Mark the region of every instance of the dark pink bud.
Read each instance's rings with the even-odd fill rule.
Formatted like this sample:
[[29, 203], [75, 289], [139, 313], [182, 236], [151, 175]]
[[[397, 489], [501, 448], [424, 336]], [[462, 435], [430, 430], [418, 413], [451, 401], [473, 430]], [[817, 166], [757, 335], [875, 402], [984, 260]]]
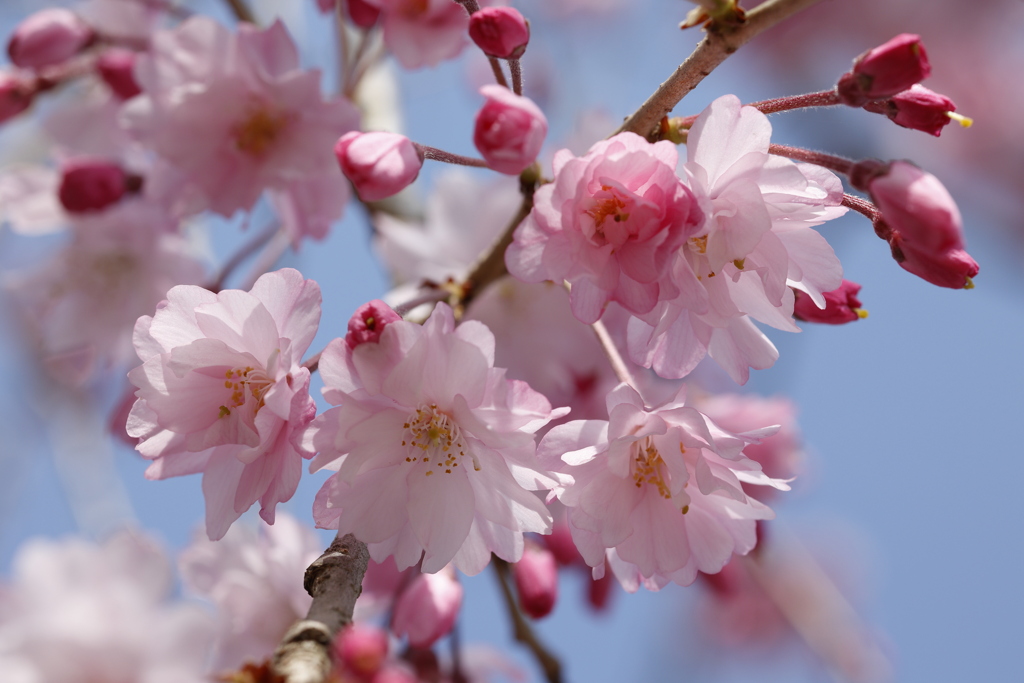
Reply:
[[567, 524], [563, 521], [556, 521], [553, 526], [552, 533], [541, 537], [546, 547], [553, 555], [559, 565], [566, 566], [577, 564], [585, 564], [571, 536], [571, 532]]
[[519, 598], [520, 609], [535, 620], [547, 616], [553, 609], [557, 600], [558, 588], [558, 571], [554, 555], [545, 548], [529, 543], [525, 547], [521, 560], [512, 566], [512, 573]]
[[516, 95], [506, 88], [496, 85], [486, 85], [479, 90], [488, 99], [478, 113], [475, 121], [474, 144], [490, 168], [496, 171], [512, 175], [518, 175], [535, 161], [542, 147], [547, 131], [547, 121], [540, 109], [528, 98]]
[[0, 72], [0, 123], [12, 118], [25, 111], [32, 104], [36, 91], [33, 85], [12, 74]]
[[58, 192], [59, 199], [64, 208], [71, 213], [81, 213], [99, 211], [119, 201], [126, 192], [128, 176], [119, 165], [105, 160], [95, 159], [79, 159], [68, 163], [63, 167], [61, 183]]
[[936, 136], [940, 135], [942, 129], [955, 118], [965, 127], [969, 127], [972, 123], [971, 119], [953, 114], [957, 108], [951, 99], [919, 85], [915, 86], [888, 99], [871, 102], [864, 105], [865, 110], [886, 115], [894, 122], [900, 126], [926, 132]]
[[837, 89], [840, 99], [849, 106], [861, 106], [871, 100], [886, 98], [908, 89], [930, 75], [931, 70], [927, 55], [918, 35], [910, 34], [900, 34], [884, 44], [865, 52], [855, 60], [852, 71], [845, 74], [840, 78]]
[[390, 665], [377, 672], [371, 680], [371, 683], [420, 683], [420, 679], [413, 673], [396, 665]]
[[794, 316], [801, 321], [828, 324], [843, 324], [867, 317], [867, 312], [861, 308], [861, 303], [856, 296], [862, 287], [858, 284], [844, 279], [840, 287], [835, 290], [823, 294], [825, 301], [825, 309], [820, 309], [809, 295], [799, 290], [794, 290], [795, 295]]
[[605, 575], [600, 579], [591, 579], [588, 586], [587, 595], [588, 602], [594, 611], [602, 611], [608, 607], [612, 592], [616, 583], [610, 569], [606, 566]]
[[376, 201], [392, 196], [416, 180], [424, 159], [413, 142], [404, 136], [386, 132], [363, 132], [353, 131], [342, 136], [337, 143], [334, 150], [343, 173], [352, 182], [363, 201]]
[[335, 649], [336, 661], [340, 661], [348, 670], [361, 678], [368, 679], [380, 670], [387, 656], [388, 650], [388, 636], [385, 630], [369, 625], [356, 623], [348, 626], [340, 633], [335, 642]]
[[973, 288], [972, 279], [979, 271], [978, 265], [964, 250], [961, 215], [953, 199], [938, 179], [909, 162], [895, 161], [888, 165], [888, 172], [877, 175], [868, 182], [868, 189], [889, 231], [889, 242], [894, 259], [906, 270], [938, 286], [954, 288]]
[[385, 327], [389, 324], [402, 319], [402, 317], [381, 300], [373, 300], [359, 307], [348, 323], [348, 331], [345, 340], [349, 348], [354, 348], [359, 345], [368, 342], [377, 343]]
[[109, 48], [97, 60], [96, 67], [98, 74], [117, 96], [124, 101], [142, 93], [134, 77], [133, 71], [136, 55], [134, 51], [121, 48]]
[[398, 636], [407, 635], [410, 645], [416, 648], [428, 648], [440, 638], [450, 632], [457, 618], [461, 605], [463, 589], [450, 570], [445, 569], [435, 574], [420, 574], [413, 579], [396, 601], [390, 630]]
[[469, 34], [474, 43], [488, 56], [505, 59], [518, 59], [524, 53], [530, 38], [529, 22], [516, 9], [509, 7], [488, 7], [473, 13], [470, 19]]
[[50, 8], [38, 12], [25, 19], [15, 30], [8, 44], [8, 53], [12, 63], [22, 68], [37, 69], [62, 63], [73, 57], [92, 42], [95, 36], [93, 30], [74, 13], [66, 9], [58, 8]]
[[320, 12], [325, 14], [333, 12], [336, 8], [338, 0], [316, 0]]
[[368, 29], [374, 26], [377, 22], [381, 13], [381, 8], [363, 0], [344, 0], [347, 14], [354, 25], [364, 29]]

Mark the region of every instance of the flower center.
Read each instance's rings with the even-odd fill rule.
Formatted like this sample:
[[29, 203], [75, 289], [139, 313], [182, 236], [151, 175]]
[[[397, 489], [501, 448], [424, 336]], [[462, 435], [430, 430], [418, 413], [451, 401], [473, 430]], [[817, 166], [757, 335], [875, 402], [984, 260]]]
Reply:
[[670, 477], [665, 462], [653, 442], [652, 437], [646, 437], [633, 445], [634, 454], [633, 465], [633, 476], [636, 488], [641, 488], [645, 483], [656, 487], [659, 495], [666, 499], [672, 498], [668, 483]]
[[263, 106], [257, 106], [250, 113], [247, 119], [235, 127], [234, 134], [236, 147], [242, 152], [253, 157], [262, 157], [276, 140], [289, 119], [286, 114], [275, 114]]
[[247, 366], [248, 367], [230, 369], [225, 372], [224, 388], [231, 391], [229, 400], [219, 408], [219, 416], [223, 418], [231, 415], [232, 409], [241, 407], [247, 403], [250, 396], [255, 402], [254, 414], [258, 412], [264, 405], [263, 397], [269, 387], [274, 383], [263, 371]]
[[399, 6], [399, 12], [404, 18], [415, 19], [426, 13], [429, 8], [429, 0], [406, 0]]
[[610, 218], [615, 223], [620, 223], [629, 219], [630, 214], [626, 212], [627, 202], [615, 189], [608, 185], [602, 185], [601, 191], [597, 192], [592, 198], [594, 203], [584, 213], [590, 216], [594, 222], [594, 231], [590, 239], [596, 239], [600, 244], [604, 244], [608, 239], [605, 234], [604, 222]]
[[426, 466], [425, 476], [431, 476], [435, 471], [451, 474], [459, 465], [459, 460], [468, 454], [472, 461], [474, 470], [481, 469], [478, 460], [462, 439], [461, 430], [449, 415], [439, 410], [435, 403], [416, 410], [403, 425], [404, 429], [402, 445], [410, 450], [405, 460], [410, 463], [418, 462]]

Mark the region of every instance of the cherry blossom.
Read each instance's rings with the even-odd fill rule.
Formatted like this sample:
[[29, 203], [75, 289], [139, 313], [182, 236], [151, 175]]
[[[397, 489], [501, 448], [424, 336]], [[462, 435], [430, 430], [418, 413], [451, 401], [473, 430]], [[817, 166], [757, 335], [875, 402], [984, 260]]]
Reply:
[[231, 524], [257, 500], [261, 503], [260, 517], [273, 524], [276, 505], [292, 497], [301, 474], [301, 458], [310, 456], [293, 443], [293, 436], [312, 419], [316, 409], [309, 394], [310, 371], [300, 363], [318, 327], [321, 297], [318, 285], [290, 268], [260, 276], [250, 292], [226, 290], [216, 294], [196, 286], [182, 285], [172, 288], [154, 316], [140, 317], [135, 330], [135, 348], [143, 364], [128, 374], [139, 391], [128, 421], [128, 435], [140, 439], [137, 450], [153, 462], [145, 476], [154, 479], [203, 472], [207, 535], [213, 540], [221, 538]]
[[569, 508], [568, 519], [574, 542], [597, 578], [603, 573], [606, 558], [625, 589], [634, 591], [641, 583], [654, 590], [671, 581], [686, 586], [694, 581], [698, 570], [708, 573], [718, 572], [734, 554], [746, 554], [756, 545], [755, 520], [773, 518], [773, 512], [743, 491], [742, 483], [767, 485], [786, 490], [786, 483], [766, 477], [758, 464], [743, 455], [743, 447], [775, 432], [769, 427], [737, 434], [725, 431], [700, 412], [684, 405], [685, 388], [671, 401], [655, 409], [646, 409], [638, 392], [622, 384], [608, 396], [609, 420], [574, 421], [554, 428], [542, 439], [538, 452], [543, 462], [554, 467], [560, 459], [563, 471], [573, 478], [570, 484], [556, 488], [559, 500]]
[[[299, 71], [297, 48], [280, 21], [263, 30], [244, 24], [233, 34], [207, 17], [194, 16], [172, 30], [155, 32], [150, 52], [138, 56], [134, 74], [143, 93], [126, 103], [125, 122], [139, 139], [180, 170], [200, 189], [210, 209], [227, 217], [239, 210], [249, 210], [265, 188], [294, 193], [304, 185], [334, 176], [334, 194], [342, 194], [346, 191], [330, 150], [340, 134], [357, 127], [358, 113], [346, 100], [325, 100], [320, 96], [318, 71]], [[331, 220], [340, 216], [340, 202]]]
[[328, 466], [337, 471], [319, 492], [313, 514], [319, 527], [337, 528], [340, 534], [351, 533], [368, 544], [371, 557], [378, 562], [393, 554], [400, 570], [422, 561], [423, 572], [435, 573], [450, 562], [467, 574], [476, 574], [488, 564], [491, 552], [508, 561], [517, 561], [523, 551], [523, 532], [548, 533], [552, 516], [532, 491], [551, 488], [557, 481], [544, 472], [536, 459], [533, 433], [567, 410], [553, 410], [547, 400], [523, 382], [504, 379], [504, 370], [493, 367], [494, 337], [485, 326], [472, 320], [455, 327], [452, 310], [440, 303], [423, 326], [404, 321], [388, 323], [377, 342], [365, 342], [352, 348], [339, 338], [323, 351], [319, 365], [325, 384], [324, 397], [336, 407], [317, 417], [307, 432], [303, 446], [319, 452], [310, 469]]

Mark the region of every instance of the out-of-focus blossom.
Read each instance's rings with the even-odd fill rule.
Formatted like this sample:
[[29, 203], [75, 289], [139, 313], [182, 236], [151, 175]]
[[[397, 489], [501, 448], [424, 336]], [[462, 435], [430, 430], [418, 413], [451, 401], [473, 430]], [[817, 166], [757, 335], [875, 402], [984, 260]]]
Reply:
[[429, 648], [437, 640], [450, 632], [456, 621], [462, 604], [463, 590], [453, 571], [450, 567], [433, 574], [418, 574], [401, 594], [395, 604], [391, 629], [398, 636], [407, 636], [410, 644], [418, 648]]
[[476, 12], [470, 17], [469, 34], [474, 43], [488, 56], [505, 59], [518, 59], [525, 52], [530, 36], [529, 23], [516, 8], [502, 6], [484, 8]]
[[528, 543], [519, 562], [512, 565], [512, 573], [516, 587], [520, 607], [524, 613], [535, 619], [540, 619], [551, 613], [556, 603], [558, 595], [558, 571], [554, 554], [545, 548]]
[[0, 71], [0, 124], [27, 110], [33, 102], [36, 92], [32, 84], [17, 74]]
[[[333, 6], [337, 2], [342, 2], [347, 16], [352, 20], [353, 24], [361, 28], [366, 29], [372, 28], [378, 21], [381, 13], [380, 7], [374, 5], [372, 0], [329, 0]], [[320, 0], [322, 10], [323, 8], [323, 0]]]
[[0, 585], [0, 668], [4, 680], [13, 683], [93, 683], [100, 681], [207, 683], [206, 664], [214, 629], [211, 617], [197, 606], [169, 603], [173, 585], [171, 568], [162, 551], [149, 539], [123, 531], [99, 545], [81, 540], [32, 540], [21, 548], [15, 557], [10, 582]]
[[676, 175], [677, 152], [674, 145], [666, 141], [651, 144], [633, 133], [623, 133], [594, 145], [584, 157], [576, 158], [566, 149], [557, 153], [554, 160], [555, 181], [537, 190], [533, 211], [515, 232], [515, 240], [506, 253], [506, 263], [512, 276], [527, 282], [568, 281], [572, 286], [570, 302], [574, 316], [587, 324], [599, 319], [609, 301], [616, 301], [633, 314], [649, 313], [659, 301], [678, 292], [664, 281], [673, 255], [680, 245], [700, 227], [702, 215], [691, 192]]
[[213, 540], [221, 538], [231, 524], [257, 500], [261, 503], [260, 517], [272, 525], [277, 504], [293, 496], [301, 474], [302, 451], [293, 443], [295, 432], [314, 418], [315, 406], [309, 392], [310, 372], [300, 364], [320, 322], [320, 286], [290, 268], [260, 276], [250, 292], [228, 289], [216, 294], [196, 286], [179, 286], [170, 290], [154, 316], [140, 317], [135, 330], [135, 348], [143, 364], [130, 372], [128, 377], [139, 390], [129, 419], [128, 434], [140, 440], [137, 450], [153, 462], [145, 476], [155, 479], [203, 472], [207, 535]]
[[354, 131], [341, 136], [334, 148], [335, 155], [343, 173], [353, 183], [362, 201], [377, 201], [392, 196], [413, 182], [418, 175], [424, 159], [411, 140], [399, 134], [384, 132], [362, 132]]
[[151, 312], [174, 284], [200, 282], [205, 274], [194, 247], [173, 231], [177, 223], [160, 208], [143, 201], [125, 201], [101, 213], [80, 216], [73, 221], [71, 242], [38, 269], [21, 271], [8, 278], [7, 285], [13, 289], [30, 327], [38, 337], [43, 360], [52, 374], [61, 382], [80, 384], [92, 378], [97, 370], [130, 363], [134, 360], [131, 331], [138, 316]]
[[203, 538], [197, 539], [178, 558], [183, 585], [191, 594], [208, 599], [218, 608], [218, 627], [213, 668], [215, 672], [236, 669], [247, 661], [262, 661], [271, 655], [288, 628], [307, 613], [312, 597], [304, 590], [302, 578], [305, 570], [321, 553], [321, 544], [313, 530], [287, 514], [280, 514], [273, 526], [257, 529], [245, 524], [234, 525], [220, 541], [213, 542]]
[[857, 177], [861, 189], [867, 189], [881, 213], [884, 224], [879, 227], [879, 234], [889, 242], [894, 258], [902, 268], [935, 285], [958, 289], [971, 286], [971, 280], [979, 271], [978, 265], [964, 249], [961, 215], [955, 202], [937, 178], [907, 161], [895, 161], [888, 164], [877, 162], [862, 162], [859, 168], [870, 169], [862, 173], [852, 173], [851, 178]]
[[91, 27], [72, 11], [62, 8], [49, 8], [40, 11], [23, 20], [15, 29], [8, 44], [8, 53], [12, 63], [19, 67], [29, 69], [39, 69], [60, 64], [75, 56], [93, 40], [95, 35]]
[[441, 62], [458, 56], [468, 42], [469, 15], [461, 4], [450, 0], [364, 0], [365, 4], [380, 8], [385, 46], [405, 69], [415, 69], [427, 66], [435, 66]]
[[[226, 216], [252, 207], [264, 189], [294, 193], [297, 184], [320, 182], [336, 165], [330, 150], [339, 135], [358, 126], [358, 112], [347, 100], [322, 100], [317, 70], [300, 71], [297, 48], [282, 23], [276, 22], [264, 31], [243, 23], [234, 34], [205, 16], [194, 16], [172, 30], [155, 32], [150, 51], [138, 54], [134, 75], [143, 92], [127, 103], [123, 119], [137, 138], [179, 169], [203, 195], [209, 209]], [[335, 195], [344, 195], [345, 185], [336, 175]]]
[[930, 75], [932, 69], [919, 35], [903, 33], [861, 55], [855, 61], [852, 70], [841, 77], [837, 86], [837, 91], [842, 101], [851, 106], [861, 106], [869, 101], [890, 97], [910, 88]]
[[474, 144], [491, 169], [516, 176], [534, 162], [543, 144], [547, 131], [547, 121], [540, 109], [530, 99], [516, 95], [506, 88], [498, 85], [485, 85], [479, 91], [488, 99], [476, 115], [474, 133]]
[[371, 557], [378, 562], [393, 554], [399, 569], [412, 566], [422, 559], [422, 570], [432, 574], [451, 562], [468, 575], [479, 573], [489, 562], [491, 552], [512, 563], [521, 557], [524, 532], [549, 532], [552, 517], [534, 491], [551, 488], [557, 482], [544, 472], [536, 458], [533, 433], [566, 410], [552, 410], [550, 403], [525, 383], [505, 379], [503, 369], [494, 368], [494, 337], [483, 324], [469, 320], [456, 328], [451, 308], [441, 303], [422, 326], [400, 320], [387, 325], [377, 343], [363, 343], [351, 348], [341, 339], [334, 340], [322, 353], [319, 368], [325, 384], [324, 397], [336, 406], [317, 418], [308, 430], [303, 447], [319, 452], [311, 469], [327, 466], [339, 470], [323, 486], [313, 509], [317, 525], [353, 534], [368, 544]]
[[615, 575], [627, 590], [636, 590], [641, 584], [656, 590], [671, 581], [686, 586], [695, 579], [698, 571], [717, 573], [734, 554], [747, 554], [756, 544], [755, 520], [773, 518], [773, 512], [743, 491], [742, 483], [759, 484], [788, 489], [785, 483], [765, 476], [758, 464], [743, 455], [743, 447], [775, 432], [773, 428], [735, 434], [724, 430], [694, 408], [684, 407], [685, 388], [672, 401], [652, 410], [646, 409], [640, 396], [629, 385], [621, 385], [607, 397], [610, 420], [575, 421], [551, 429], [537, 449], [542, 460], [554, 467], [560, 459], [563, 472], [573, 478], [570, 484], [556, 488], [559, 500], [569, 508], [568, 519], [574, 542], [597, 578], [603, 575], [606, 557]]
[[[887, 99], [867, 103], [863, 108], [869, 111], [885, 115], [898, 125], [931, 134], [937, 137], [941, 135], [942, 129], [952, 121], [951, 113], [956, 111], [956, 104], [949, 98], [919, 85], [914, 86]], [[970, 125], [970, 120], [961, 117], [966, 125]]]
[[62, 175], [58, 195], [64, 209], [72, 213], [86, 213], [102, 210], [118, 202], [126, 194], [128, 177], [121, 165], [102, 159], [80, 158], [66, 163], [61, 170]]
[[135, 51], [114, 47], [106, 50], [98, 57], [96, 64], [97, 72], [103, 80], [118, 97], [124, 100], [130, 99], [141, 93], [141, 89], [135, 79], [133, 71], [136, 55]]
[[678, 294], [659, 302], [653, 310], [629, 320], [629, 354], [633, 360], [667, 378], [682, 378], [708, 354], [740, 384], [747, 381], [750, 368], [769, 368], [779, 356], [777, 350], [751, 319], [788, 331], [799, 331], [792, 318], [793, 287], [809, 294], [816, 305], [825, 307], [823, 293], [839, 287], [843, 270], [830, 245], [813, 227], [844, 213], [842, 183], [834, 174], [820, 167], [797, 163], [768, 154], [772, 128], [765, 115], [750, 107], [744, 107], [734, 95], [717, 98], [696, 120], [688, 135], [686, 172], [693, 192], [706, 218], [675, 256], [666, 278]]
[[867, 317], [867, 312], [862, 308], [862, 304], [857, 295], [861, 289], [861, 285], [844, 279], [841, 286], [835, 290], [824, 293], [825, 303], [825, 309], [819, 308], [809, 296], [800, 291], [795, 291], [794, 317], [801, 321], [836, 325], [855, 321]]
[[384, 665], [388, 652], [388, 635], [385, 630], [368, 624], [354, 623], [346, 627], [335, 639], [334, 648], [337, 661], [340, 661], [349, 672], [353, 673], [362, 680], [377, 680], [373, 677]]

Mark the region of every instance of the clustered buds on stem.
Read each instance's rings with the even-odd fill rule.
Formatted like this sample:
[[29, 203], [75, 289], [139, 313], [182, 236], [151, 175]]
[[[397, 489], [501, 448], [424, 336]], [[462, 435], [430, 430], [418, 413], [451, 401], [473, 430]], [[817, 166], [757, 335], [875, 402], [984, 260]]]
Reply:
[[842, 102], [850, 106], [860, 107], [872, 100], [890, 97], [907, 89], [929, 76], [931, 69], [926, 52], [917, 34], [901, 34], [882, 45], [867, 51], [856, 59], [852, 70], [841, 77], [836, 88]]

